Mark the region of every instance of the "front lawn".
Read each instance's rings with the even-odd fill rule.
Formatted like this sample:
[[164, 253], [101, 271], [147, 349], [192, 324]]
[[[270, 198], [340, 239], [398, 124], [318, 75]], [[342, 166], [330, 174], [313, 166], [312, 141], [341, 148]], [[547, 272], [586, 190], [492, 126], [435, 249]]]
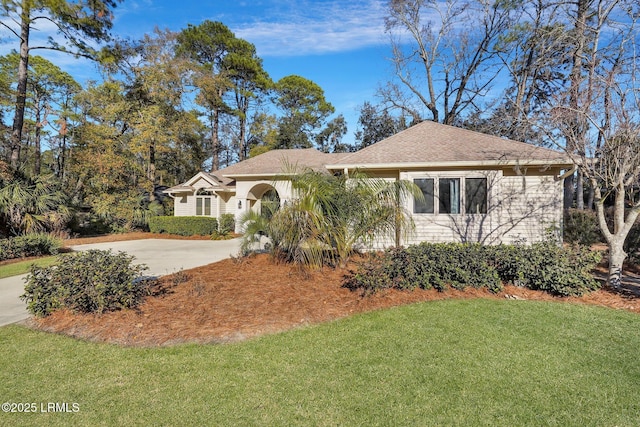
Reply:
[[45, 267], [53, 265], [57, 260], [57, 256], [49, 256], [45, 257], [34, 259], [3, 263], [0, 267], [0, 279], [13, 276], [29, 273], [31, 266], [35, 264], [40, 267]]
[[518, 425], [633, 426], [640, 425], [640, 366], [636, 360], [640, 345], [640, 317], [634, 313], [598, 307], [566, 303], [471, 299], [428, 302], [361, 314], [345, 319], [228, 345], [188, 345], [160, 348], [126, 348], [113, 345], [91, 343], [14, 326], [0, 328], [0, 394], [3, 402], [62, 402], [79, 404], [78, 413], [0, 413], [1, 425], [437, 425]]

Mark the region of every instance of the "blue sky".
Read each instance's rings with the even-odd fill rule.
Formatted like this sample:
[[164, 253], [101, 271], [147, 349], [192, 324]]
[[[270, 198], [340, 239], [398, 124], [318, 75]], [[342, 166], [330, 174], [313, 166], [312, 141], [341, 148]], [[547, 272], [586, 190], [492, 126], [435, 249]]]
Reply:
[[[137, 39], [157, 28], [179, 31], [189, 24], [199, 25], [204, 20], [221, 21], [238, 36], [254, 44], [258, 54], [264, 61], [264, 67], [274, 80], [290, 74], [297, 74], [313, 81], [324, 89], [326, 98], [347, 120], [349, 129], [344, 141], [352, 142], [358, 118], [358, 107], [365, 101], [375, 101], [375, 90], [390, 77], [389, 42], [384, 30], [385, 0], [355, 0], [345, 1], [323, 0], [258, 0], [254, 1], [152, 0], [125, 0], [115, 9], [113, 35]], [[47, 57], [82, 82], [97, 76], [94, 65], [69, 57], [37, 51], [33, 53]], [[42, 28], [32, 34], [32, 40], [49, 35], [52, 28]], [[14, 47], [15, 41], [0, 45], [0, 53], [4, 54]]]

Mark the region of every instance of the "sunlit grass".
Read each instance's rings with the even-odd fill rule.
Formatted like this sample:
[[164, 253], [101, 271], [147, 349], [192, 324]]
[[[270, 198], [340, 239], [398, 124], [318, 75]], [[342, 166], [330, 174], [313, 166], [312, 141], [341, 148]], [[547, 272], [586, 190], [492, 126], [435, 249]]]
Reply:
[[0, 279], [4, 278], [29, 273], [31, 265], [36, 265], [42, 267], [46, 267], [54, 264], [57, 260], [57, 256], [47, 256], [49, 257], [38, 258], [38, 259], [22, 261], [6, 264], [0, 266]]
[[364, 314], [334, 322], [231, 345], [186, 345], [168, 348], [128, 348], [85, 342], [11, 326], [0, 328], [0, 395], [2, 402], [76, 402], [80, 410], [76, 413], [0, 414], [0, 425], [370, 425], [613, 426], [640, 426], [640, 364], [636, 363], [640, 340], [640, 315], [597, 307], [554, 303], [483, 300], [478, 299], [431, 302]]

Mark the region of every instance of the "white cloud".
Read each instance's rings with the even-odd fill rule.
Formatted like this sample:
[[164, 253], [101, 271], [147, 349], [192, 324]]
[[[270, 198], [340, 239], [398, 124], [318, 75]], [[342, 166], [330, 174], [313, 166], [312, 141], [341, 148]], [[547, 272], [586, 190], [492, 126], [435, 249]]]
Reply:
[[268, 15], [253, 23], [242, 23], [230, 26], [237, 36], [245, 39], [255, 44], [260, 56], [298, 56], [350, 51], [365, 47], [388, 43], [384, 33], [384, 17], [385, 11], [383, 2], [379, 0], [368, 0], [366, 1], [344, 2], [331, 1], [327, 2], [294, 2], [286, 13], [275, 13], [272, 17]]

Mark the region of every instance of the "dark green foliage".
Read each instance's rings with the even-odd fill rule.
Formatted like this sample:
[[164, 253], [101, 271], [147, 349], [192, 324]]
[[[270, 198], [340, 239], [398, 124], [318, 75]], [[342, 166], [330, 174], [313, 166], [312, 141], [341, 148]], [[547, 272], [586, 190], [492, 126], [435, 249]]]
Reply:
[[565, 212], [564, 219], [563, 238], [566, 243], [578, 244], [588, 246], [603, 241], [599, 228], [597, 217], [595, 211], [572, 209]]
[[218, 221], [216, 218], [200, 216], [185, 217], [167, 216], [158, 216], [149, 218], [149, 228], [151, 233], [162, 233], [175, 234], [184, 236], [199, 235], [211, 235], [218, 232]]
[[0, 261], [11, 259], [30, 257], [34, 256], [51, 255], [57, 254], [62, 245], [62, 241], [60, 239], [44, 233], [34, 233], [21, 236], [0, 240]]
[[64, 307], [77, 312], [96, 313], [136, 307], [148, 293], [150, 280], [142, 277], [142, 273], [146, 270], [146, 266], [132, 264], [134, 257], [123, 252], [115, 254], [110, 251], [90, 250], [79, 254], [61, 256], [56, 265], [48, 267], [32, 266], [30, 275], [26, 279], [25, 292], [21, 297], [27, 304], [27, 309], [36, 316], [47, 316], [57, 309]]
[[220, 235], [226, 235], [235, 231], [235, 216], [232, 214], [224, 214], [220, 216], [219, 223], [219, 227], [218, 231]]
[[446, 243], [442, 244], [423, 243], [406, 248], [394, 248], [368, 256], [357, 268], [345, 277], [345, 286], [352, 289], [361, 289], [369, 294], [385, 288], [408, 289], [416, 288], [445, 290], [448, 285], [459, 290], [469, 286], [477, 288], [486, 288], [493, 292], [500, 292], [503, 283], [512, 284], [563, 296], [579, 296], [599, 288], [599, 284], [590, 273], [599, 261], [600, 256], [584, 247], [576, 246], [564, 248], [552, 242], [542, 242], [530, 246], [516, 245], [484, 246], [477, 244]]
[[564, 296], [580, 296], [597, 289], [601, 286], [593, 277], [592, 272], [601, 257], [599, 253], [590, 251], [588, 247], [578, 246], [561, 247], [551, 242], [542, 242], [527, 246], [499, 246], [493, 249], [495, 266], [503, 282], [525, 287], [536, 290], [543, 290], [555, 295]]
[[95, 214], [86, 212], [76, 212], [67, 225], [70, 231], [73, 235], [86, 236], [91, 236], [108, 234], [113, 231], [108, 220], [104, 218], [102, 218]]
[[630, 262], [636, 264], [640, 263], [640, 221], [637, 220], [636, 222], [630, 230], [628, 234], [623, 247], [625, 252], [628, 253], [629, 259]]
[[435, 288], [441, 291], [445, 290], [448, 285], [458, 289], [463, 289], [467, 286], [478, 288], [485, 287], [496, 293], [501, 289], [501, 283], [497, 273], [491, 264], [487, 262], [489, 255], [488, 249], [478, 244], [443, 243], [439, 244], [422, 243], [405, 248], [392, 248], [387, 250], [382, 254], [374, 254], [369, 257], [354, 271], [346, 279], [345, 286], [353, 289], [360, 288], [368, 292], [374, 292], [383, 288], [414, 289], [418, 287], [425, 289]]

